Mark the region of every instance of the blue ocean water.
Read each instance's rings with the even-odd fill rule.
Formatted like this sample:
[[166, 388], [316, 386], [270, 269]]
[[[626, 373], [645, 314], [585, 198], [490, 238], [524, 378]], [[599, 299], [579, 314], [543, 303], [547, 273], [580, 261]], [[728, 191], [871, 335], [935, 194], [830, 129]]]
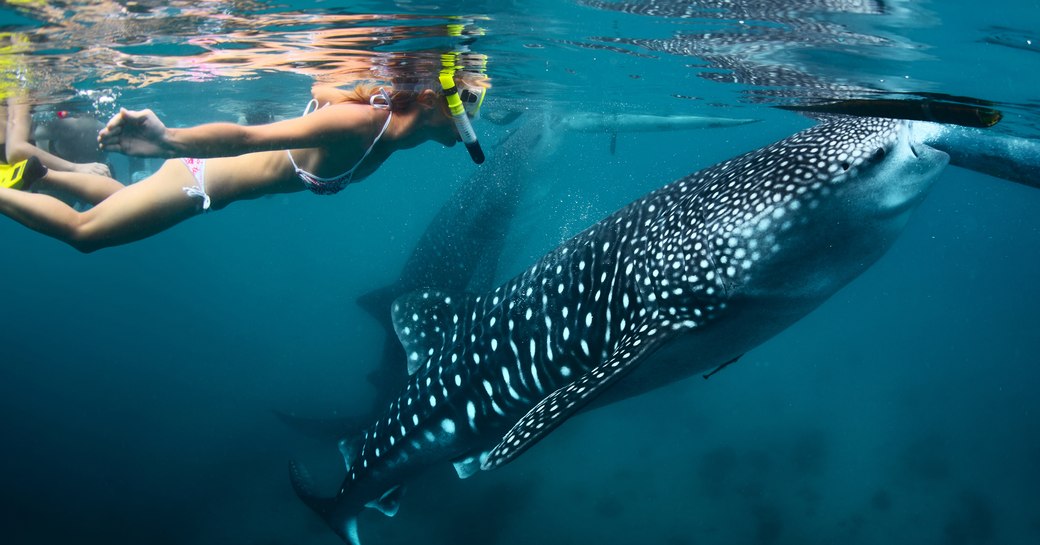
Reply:
[[[1028, 544], [1040, 542], [1040, 430], [1037, 425], [1040, 348], [1040, 191], [950, 166], [888, 255], [818, 310], [706, 382], [697, 378], [576, 417], [514, 463], [461, 482], [447, 463], [410, 485], [397, 518], [364, 513], [360, 533], [365, 543], [542, 543], [783, 544], [825, 543]], [[84, 255], [0, 217], [0, 303], [1, 543], [332, 544], [340, 541], [294, 495], [287, 476], [287, 460], [304, 459], [331, 476], [340, 464], [335, 445], [284, 425], [275, 412], [316, 416], [361, 414], [378, 394], [366, 379], [380, 357], [382, 331], [355, 299], [392, 281], [438, 209], [475, 170], [462, 150], [431, 144], [393, 156], [376, 175], [332, 198], [295, 194], [239, 203], [138, 243]], [[1035, 90], [1040, 82], [1040, 2], [870, 2], [411, 2], [217, 2], [6, 4], [0, 8], [0, 30], [39, 36], [30, 52], [44, 111], [67, 102], [105, 115], [117, 107], [154, 107], [171, 126], [240, 118], [256, 109], [280, 118], [298, 115], [308, 100], [311, 81], [339, 74], [293, 56], [308, 52], [306, 33], [331, 28], [360, 29], [350, 54], [375, 63], [385, 54], [445, 48], [444, 36], [423, 31], [462, 21], [474, 34], [464, 45], [485, 55], [494, 85], [478, 127], [491, 163], [511, 127], [490, 122], [505, 110], [706, 115], [761, 119], [759, 123], [733, 128], [664, 133], [570, 134], [547, 127], [549, 142], [529, 152], [530, 169], [494, 278], [508, 279], [571, 235], [655, 187], [813, 124], [807, 117], [773, 107], [810, 97], [939, 93], [988, 101], [1005, 116], [994, 132], [1040, 139]], [[212, 36], [225, 36], [224, 55], [261, 43], [272, 63], [203, 65], [184, 62], [204, 57]], [[130, 165], [113, 156], [115, 173], [128, 182]]]

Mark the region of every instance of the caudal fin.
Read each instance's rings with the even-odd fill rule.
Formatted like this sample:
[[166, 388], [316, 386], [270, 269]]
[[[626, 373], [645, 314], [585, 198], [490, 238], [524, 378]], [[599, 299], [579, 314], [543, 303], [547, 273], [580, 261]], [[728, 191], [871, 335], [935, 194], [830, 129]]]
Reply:
[[315, 512], [347, 543], [351, 545], [360, 545], [357, 524], [357, 512], [345, 513], [343, 509], [336, 509], [337, 505], [336, 498], [329, 498], [321, 497], [314, 493], [312, 477], [305, 467], [294, 461], [290, 461], [290, 478], [295, 492], [300, 499]]

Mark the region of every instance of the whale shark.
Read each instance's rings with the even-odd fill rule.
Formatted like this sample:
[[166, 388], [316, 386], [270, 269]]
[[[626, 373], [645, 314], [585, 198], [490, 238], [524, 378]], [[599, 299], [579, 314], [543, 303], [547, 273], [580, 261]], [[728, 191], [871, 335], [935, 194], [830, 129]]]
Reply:
[[756, 119], [693, 115], [617, 114], [581, 111], [558, 112], [542, 108], [532, 109], [517, 101], [503, 101], [503, 120], [494, 124], [506, 126], [506, 134], [488, 149], [491, 159], [455, 188], [422, 233], [396, 278], [390, 283], [367, 292], [357, 298], [357, 304], [373, 318], [383, 331], [381, 357], [367, 377], [374, 390], [375, 398], [371, 414], [304, 416], [291, 412], [275, 411], [276, 416], [293, 429], [315, 438], [332, 440], [357, 431], [395, 396], [400, 385], [408, 376], [400, 363], [406, 357], [394, 329], [389, 310], [396, 297], [424, 288], [436, 288], [441, 290], [479, 292], [492, 288], [499, 260], [518, 206], [535, 181], [547, 183], [536, 175], [540, 168], [555, 155], [561, 142], [571, 133], [617, 134], [692, 130], [733, 127], [756, 122]]
[[356, 518], [365, 507], [394, 515], [406, 482], [433, 465], [452, 462], [461, 478], [508, 464], [577, 412], [636, 395], [684, 378], [721, 369], [806, 315], [870, 266], [889, 248], [950, 159], [927, 142], [949, 140], [946, 128], [929, 122], [849, 117], [831, 119], [778, 142], [689, 175], [648, 194], [586, 229], [495, 289], [476, 295], [429, 289], [401, 296], [392, 305], [393, 325], [405, 351], [409, 375], [404, 387], [366, 431], [339, 443], [347, 474], [334, 496], [319, 496], [304, 465], [289, 464], [295, 492], [347, 543], [360, 544]]

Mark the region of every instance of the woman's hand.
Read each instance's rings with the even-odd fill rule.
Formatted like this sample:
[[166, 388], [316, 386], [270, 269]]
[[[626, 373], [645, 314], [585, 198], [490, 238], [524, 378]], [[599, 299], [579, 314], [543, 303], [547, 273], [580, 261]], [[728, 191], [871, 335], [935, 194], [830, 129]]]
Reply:
[[98, 141], [102, 150], [119, 152], [127, 155], [157, 157], [169, 157], [172, 152], [167, 141], [167, 128], [150, 109], [135, 111], [121, 109], [119, 113], [114, 116], [98, 134]]
[[76, 172], [97, 175], [107, 177], [111, 177], [111, 173], [109, 168], [106, 164], [100, 163], [80, 163], [78, 164], [74, 164], [74, 172]]

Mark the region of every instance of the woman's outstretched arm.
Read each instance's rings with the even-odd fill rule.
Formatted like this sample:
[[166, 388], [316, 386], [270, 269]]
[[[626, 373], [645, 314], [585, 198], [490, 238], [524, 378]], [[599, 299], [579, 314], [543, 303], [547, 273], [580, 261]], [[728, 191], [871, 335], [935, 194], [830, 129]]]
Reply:
[[346, 105], [324, 108], [304, 117], [264, 125], [246, 126], [229, 123], [212, 123], [186, 128], [167, 128], [151, 110], [131, 111], [123, 109], [100, 131], [98, 139], [103, 150], [120, 152], [128, 155], [162, 157], [226, 157], [261, 151], [315, 147], [327, 145], [339, 139], [359, 136], [367, 128], [365, 109]]

